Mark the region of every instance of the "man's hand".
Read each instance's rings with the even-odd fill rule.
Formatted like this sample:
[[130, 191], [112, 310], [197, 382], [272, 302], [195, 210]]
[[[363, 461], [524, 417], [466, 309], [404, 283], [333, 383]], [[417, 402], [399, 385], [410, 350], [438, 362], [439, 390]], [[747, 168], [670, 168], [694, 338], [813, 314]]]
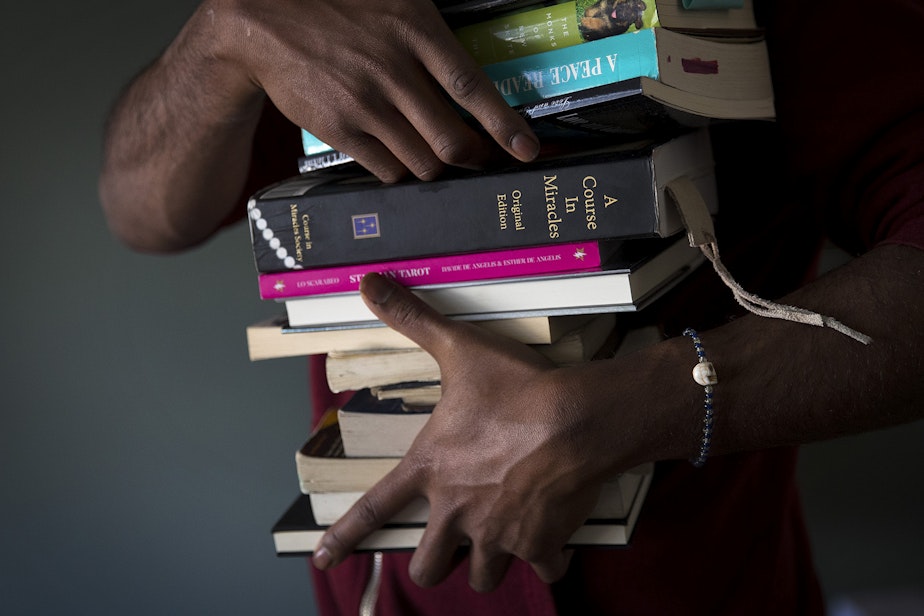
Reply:
[[397, 468], [372, 489], [324, 535], [314, 555], [314, 565], [324, 569], [338, 564], [370, 533], [378, 528], [414, 497], [423, 495], [431, 504], [428, 525], [409, 567], [413, 581], [427, 587], [442, 581], [455, 565], [459, 546], [469, 545], [471, 587], [484, 592], [499, 585], [513, 556], [529, 562], [540, 578], [549, 583], [562, 577], [568, 565], [568, 553], [564, 548], [571, 535], [586, 519], [597, 500], [600, 485], [607, 476], [614, 440], [600, 422], [614, 413], [605, 408], [595, 417], [588, 414], [587, 400], [567, 368], [558, 368], [529, 347], [439, 315], [407, 290], [373, 273], [363, 279], [362, 291], [368, 307], [388, 325], [412, 339], [435, 357], [441, 368], [443, 394], [429, 421]]
[[[538, 153], [538, 141], [524, 119], [509, 107], [469, 54], [462, 48], [430, 0], [204, 0], [163, 55], [137, 76], [116, 102], [107, 125], [99, 194], [112, 231], [135, 250], [173, 252], [205, 241], [243, 205], [250, 191], [297, 172], [298, 130], [286, 122], [266, 121], [282, 112], [287, 119], [355, 159], [384, 181], [395, 181], [411, 173], [424, 180], [436, 177], [445, 165], [480, 167], [499, 154], [529, 161]], [[487, 136], [465, 122], [453, 102], [469, 113], [485, 129]]]
[[[410, 172], [423, 179], [433, 179], [445, 164], [478, 168], [490, 159], [491, 143], [463, 121], [450, 99], [468, 111], [507, 152], [524, 161], [535, 157], [539, 144], [524, 120], [509, 107], [470, 55], [462, 48], [430, 0], [350, 0], [324, 1], [282, 0], [270, 3], [244, 0], [224, 1], [205, 2], [198, 16], [197, 36], [214, 36], [223, 42], [219, 51], [242, 69], [254, 87], [261, 88], [288, 118], [337, 149], [349, 154], [385, 181], [393, 181]], [[207, 21], [220, 14], [213, 26]]]

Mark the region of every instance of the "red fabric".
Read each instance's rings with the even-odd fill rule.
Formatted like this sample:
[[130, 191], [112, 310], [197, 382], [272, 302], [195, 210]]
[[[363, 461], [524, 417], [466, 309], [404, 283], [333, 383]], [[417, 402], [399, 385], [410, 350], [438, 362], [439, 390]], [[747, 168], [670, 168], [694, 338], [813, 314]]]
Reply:
[[[876, 13], [888, 21], [886, 37], [857, 18], [868, 13], [869, 4], [848, 0], [840, 2], [756, 1], [766, 25], [773, 66], [779, 123], [763, 125], [739, 124], [714, 129], [722, 211], [716, 226], [724, 262], [745, 288], [772, 299], [804, 282], [825, 233], [856, 254], [882, 243], [901, 243], [924, 249], [924, 87], [919, 60], [924, 54], [924, 6], [917, 0], [893, 0], [876, 4]], [[468, 589], [465, 563], [445, 583], [435, 589], [419, 590], [406, 576], [409, 554], [387, 554], [376, 616], [423, 614], [535, 615], [760, 614], [823, 614], [824, 605], [813, 567], [795, 479], [796, 449], [775, 450], [712, 458], [699, 470], [686, 463], [660, 463], [630, 547], [577, 551], [565, 580], [550, 586], [541, 583], [524, 563], [516, 562], [499, 590], [484, 596]], [[738, 310], [713, 272], [705, 268], [662, 302], [661, 314], [671, 334], [686, 324], [704, 328], [722, 322]], [[355, 614], [371, 567], [370, 558], [359, 554], [329, 573], [314, 572], [315, 589], [322, 615]], [[321, 358], [312, 358], [316, 413], [334, 402], [324, 387]]]

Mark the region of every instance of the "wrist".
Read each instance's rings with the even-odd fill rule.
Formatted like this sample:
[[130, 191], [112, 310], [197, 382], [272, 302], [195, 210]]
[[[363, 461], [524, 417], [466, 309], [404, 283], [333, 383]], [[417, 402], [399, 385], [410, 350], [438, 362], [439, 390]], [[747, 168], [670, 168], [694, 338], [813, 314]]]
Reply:
[[178, 88], [190, 92], [196, 92], [201, 104], [214, 112], [212, 116], [220, 123], [251, 122], [257, 124], [266, 94], [253, 76], [248, 65], [248, 13], [242, 3], [223, 0], [207, 0], [200, 5], [162, 57], [162, 62], [172, 74]]
[[645, 462], [673, 459], [690, 459], [696, 457], [702, 442], [704, 389], [692, 379], [691, 370], [697, 360], [690, 339], [680, 336], [650, 346], [629, 355], [591, 362], [584, 370], [576, 370], [571, 380], [575, 388], [584, 388], [585, 406], [594, 419], [600, 455], [606, 460], [604, 473], [610, 475]]

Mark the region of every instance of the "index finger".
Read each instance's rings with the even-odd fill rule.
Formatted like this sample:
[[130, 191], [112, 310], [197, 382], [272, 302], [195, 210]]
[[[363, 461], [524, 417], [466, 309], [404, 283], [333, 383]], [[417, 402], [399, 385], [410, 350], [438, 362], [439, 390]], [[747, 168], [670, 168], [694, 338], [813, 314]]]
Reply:
[[312, 558], [313, 565], [323, 570], [336, 566], [360, 546], [364, 540], [390, 520], [421, 492], [416, 487], [413, 473], [407, 471], [407, 465], [402, 462], [363, 495], [342, 517], [329, 527], [316, 545]]
[[480, 66], [454, 37], [444, 41], [438, 41], [438, 49], [432, 54], [421, 54], [420, 60], [428, 72], [438, 79], [441, 86], [457, 104], [469, 112], [497, 143], [519, 160], [526, 162], [533, 160], [539, 153], [539, 141], [525, 119], [509, 105]]

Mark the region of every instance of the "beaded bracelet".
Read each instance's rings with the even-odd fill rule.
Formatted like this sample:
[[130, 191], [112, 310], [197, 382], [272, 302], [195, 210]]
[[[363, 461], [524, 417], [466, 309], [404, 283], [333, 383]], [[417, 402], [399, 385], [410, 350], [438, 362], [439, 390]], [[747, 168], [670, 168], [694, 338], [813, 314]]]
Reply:
[[716, 372], [712, 363], [707, 360], [702, 343], [696, 331], [690, 327], [684, 330], [683, 335], [688, 336], [692, 339], [699, 362], [694, 367], [692, 373], [694, 381], [704, 387], [705, 396], [704, 403], [705, 414], [703, 421], [702, 438], [698, 455], [690, 460], [694, 467], [701, 467], [705, 462], [709, 454], [711, 443], [714, 417], [713, 408], [713, 396], [714, 386], [718, 382]]

